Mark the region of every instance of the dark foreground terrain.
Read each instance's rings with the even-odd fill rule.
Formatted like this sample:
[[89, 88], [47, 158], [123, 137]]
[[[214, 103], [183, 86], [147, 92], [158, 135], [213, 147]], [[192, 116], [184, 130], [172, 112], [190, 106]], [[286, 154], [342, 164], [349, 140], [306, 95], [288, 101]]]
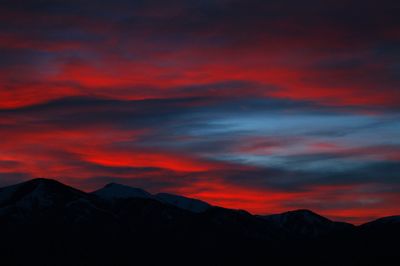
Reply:
[[300, 210], [269, 216], [255, 216], [243, 211], [227, 209], [211, 206], [204, 202], [168, 194], [152, 195], [142, 190], [115, 184], [109, 184], [99, 191], [87, 193], [48, 179], [35, 179], [27, 182], [0, 189], [0, 265], [7, 265], [322, 265], [326, 266], [331, 265], [400, 265], [400, 216], [386, 217], [357, 227], [346, 223], [334, 222], [307, 210]]

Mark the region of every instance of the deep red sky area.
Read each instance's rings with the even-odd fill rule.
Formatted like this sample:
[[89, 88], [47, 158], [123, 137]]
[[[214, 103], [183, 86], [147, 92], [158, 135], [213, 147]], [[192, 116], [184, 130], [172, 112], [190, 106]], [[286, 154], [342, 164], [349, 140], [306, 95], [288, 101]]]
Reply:
[[307, 207], [333, 219], [359, 223], [383, 216], [400, 214], [400, 6], [398, 1], [385, 0], [315, 1], [207, 0], [203, 1], [119, 0], [109, 1], [81, 0], [59, 1], [10, 0], [2, 2], [0, 9], [0, 185], [7, 185], [37, 177], [53, 178], [88, 191], [96, 189], [111, 181], [143, 188], [152, 192], [166, 191], [200, 199], [225, 207], [245, 209], [253, 213], [266, 214]]

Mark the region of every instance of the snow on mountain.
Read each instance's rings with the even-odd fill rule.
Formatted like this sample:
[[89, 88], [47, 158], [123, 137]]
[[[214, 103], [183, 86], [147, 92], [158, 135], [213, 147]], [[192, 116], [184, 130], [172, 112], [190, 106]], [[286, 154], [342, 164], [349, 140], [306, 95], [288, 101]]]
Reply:
[[149, 193], [142, 189], [114, 183], [111, 183], [100, 189], [91, 193], [103, 198], [110, 199], [117, 199], [138, 198], [155, 199], [163, 203], [175, 206], [179, 208], [198, 213], [206, 211], [207, 209], [211, 207], [209, 204], [200, 200], [185, 197], [166, 193], [160, 193], [153, 195]]
[[199, 213], [203, 212], [207, 210], [211, 207], [211, 205], [203, 201], [182, 196], [166, 193], [159, 193], [155, 195], [156, 199], [160, 200], [161, 202], [176, 206], [177, 207], [193, 212]]
[[110, 199], [117, 199], [138, 198], [153, 198], [153, 196], [145, 190], [124, 185], [113, 183], [111, 183], [98, 190], [91, 193], [93, 194], [103, 198]]
[[16, 208], [28, 209], [39, 208], [45, 208], [52, 207], [56, 205], [63, 205], [67, 202], [75, 200], [83, 197], [84, 193], [71, 187], [62, 184], [57, 181], [43, 178], [39, 178], [11, 186], [5, 187], [0, 189], [0, 208], [8, 207], [12, 206]]

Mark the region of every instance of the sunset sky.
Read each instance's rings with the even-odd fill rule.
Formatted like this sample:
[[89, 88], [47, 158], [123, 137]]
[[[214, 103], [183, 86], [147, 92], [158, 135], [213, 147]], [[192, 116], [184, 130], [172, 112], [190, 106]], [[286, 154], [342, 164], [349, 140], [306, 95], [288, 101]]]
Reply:
[[333, 219], [358, 223], [381, 217], [400, 213], [400, 4], [397, 0], [323, 0], [302, 1], [294, 0], [168, 0], [0, 0], [0, 187], [38, 177], [53, 178], [88, 191], [94, 190], [112, 181], [143, 188], [151, 192], [170, 192], [201, 199], [220, 206], [244, 209], [256, 214], [267, 214], [302, 208], [307, 208]]

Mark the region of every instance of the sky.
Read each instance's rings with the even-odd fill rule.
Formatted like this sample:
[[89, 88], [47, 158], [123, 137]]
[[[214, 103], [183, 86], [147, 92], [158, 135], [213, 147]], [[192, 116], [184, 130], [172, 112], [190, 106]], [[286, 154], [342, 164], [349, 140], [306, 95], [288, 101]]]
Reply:
[[143, 188], [153, 193], [163, 191], [201, 199], [216, 205], [248, 211], [255, 214], [268, 214], [307, 208], [333, 219], [355, 223], [362, 223], [379, 217], [400, 214], [400, 15], [400, 2], [396, 0], [324, 0], [213, 0], [185, 0], [0, 0], [0, 187], [38, 177], [53, 178], [87, 191], [115, 182]]

